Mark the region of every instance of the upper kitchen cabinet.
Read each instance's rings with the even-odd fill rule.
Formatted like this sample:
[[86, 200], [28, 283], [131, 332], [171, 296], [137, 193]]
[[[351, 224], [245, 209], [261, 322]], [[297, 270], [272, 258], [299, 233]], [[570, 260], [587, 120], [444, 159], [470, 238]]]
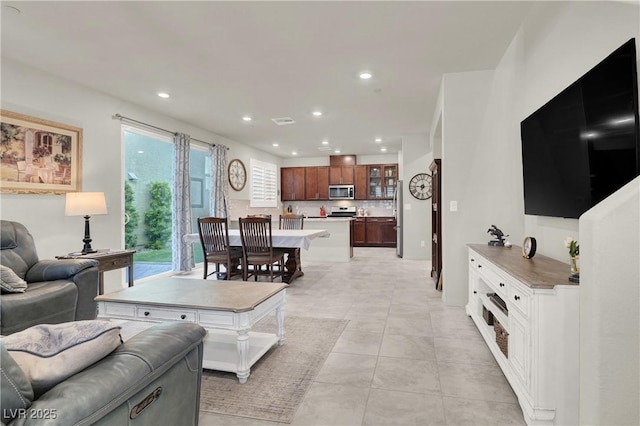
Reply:
[[356, 165], [354, 168], [355, 181], [354, 186], [355, 191], [354, 198], [357, 200], [367, 200], [367, 186], [368, 170], [368, 166], [364, 165]]
[[305, 179], [306, 183], [305, 188], [305, 198], [307, 201], [322, 200], [328, 200], [329, 198], [328, 190], [329, 182], [329, 167], [322, 166], [318, 167], [305, 167]]
[[372, 165], [368, 166], [368, 199], [392, 199], [397, 182], [397, 164], [393, 164], [391, 165]]
[[300, 201], [305, 200], [305, 167], [291, 167], [289, 168], [281, 168], [281, 201]]
[[329, 184], [334, 185], [346, 184], [350, 185], [354, 185], [354, 166], [330, 166], [329, 180]]

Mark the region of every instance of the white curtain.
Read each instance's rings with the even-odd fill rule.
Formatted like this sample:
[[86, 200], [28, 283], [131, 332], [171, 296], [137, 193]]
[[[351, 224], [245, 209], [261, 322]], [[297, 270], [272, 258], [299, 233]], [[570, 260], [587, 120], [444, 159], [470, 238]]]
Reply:
[[229, 211], [229, 205], [227, 163], [227, 147], [223, 145], [217, 144], [209, 148], [211, 157], [211, 188], [210, 211], [212, 216], [217, 217], [228, 217]]
[[190, 150], [190, 136], [186, 134], [176, 133], [174, 136], [174, 146], [173, 179], [174, 183], [173, 194], [172, 255], [172, 266], [174, 271], [189, 271], [195, 266], [192, 245], [188, 243], [183, 242], [183, 236], [192, 232], [190, 192], [189, 156]]

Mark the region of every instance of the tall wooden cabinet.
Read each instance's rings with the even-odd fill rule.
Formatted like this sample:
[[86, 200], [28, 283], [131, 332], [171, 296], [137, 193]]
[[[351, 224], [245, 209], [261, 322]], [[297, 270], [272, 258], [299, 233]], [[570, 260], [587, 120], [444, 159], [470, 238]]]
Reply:
[[431, 276], [434, 280], [435, 286], [438, 290], [442, 268], [442, 237], [441, 214], [441, 159], [435, 159], [429, 167], [432, 177], [432, 205], [431, 214], [432, 236], [432, 265]]
[[329, 184], [329, 167], [305, 167], [305, 198], [307, 201], [322, 200], [328, 200], [329, 198], [328, 188]]
[[291, 168], [281, 168], [281, 201], [298, 201], [305, 200], [305, 167], [293, 167]]

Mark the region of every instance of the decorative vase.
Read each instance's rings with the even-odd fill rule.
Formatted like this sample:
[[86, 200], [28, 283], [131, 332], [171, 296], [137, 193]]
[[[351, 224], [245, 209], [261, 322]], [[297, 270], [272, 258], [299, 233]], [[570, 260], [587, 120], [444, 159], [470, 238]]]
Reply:
[[579, 256], [574, 256], [570, 258], [571, 274], [574, 275], [578, 274], [579, 272]]

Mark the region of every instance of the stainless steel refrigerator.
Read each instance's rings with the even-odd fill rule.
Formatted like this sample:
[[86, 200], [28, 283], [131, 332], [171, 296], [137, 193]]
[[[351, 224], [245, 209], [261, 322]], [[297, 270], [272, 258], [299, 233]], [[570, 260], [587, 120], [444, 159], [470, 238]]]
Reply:
[[402, 230], [403, 222], [403, 187], [402, 185], [403, 181], [399, 180], [396, 184], [393, 199], [393, 213], [396, 220], [396, 226], [397, 240], [396, 253], [398, 257], [403, 257], [403, 234]]

